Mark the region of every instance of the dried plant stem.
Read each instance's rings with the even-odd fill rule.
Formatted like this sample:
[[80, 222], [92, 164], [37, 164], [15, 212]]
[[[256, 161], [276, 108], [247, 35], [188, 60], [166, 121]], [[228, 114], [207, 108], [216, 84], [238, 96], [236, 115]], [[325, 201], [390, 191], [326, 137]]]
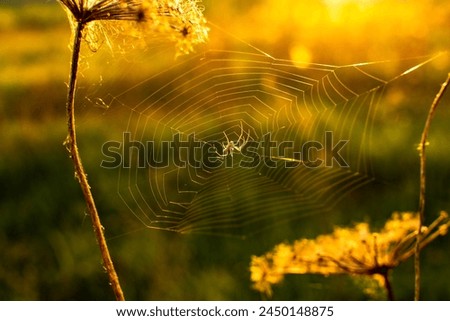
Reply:
[[384, 274], [383, 272], [382, 275], [384, 279], [384, 285], [387, 295], [387, 297], [389, 301], [393, 301], [394, 299], [394, 295], [393, 291], [389, 277], [389, 270], [386, 270]]
[[450, 82], [450, 73], [449, 73], [445, 82], [442, 84], [440, 89], [432, 103], [428, 115], [424, 128], [418, 149], [420, 158], [420, 181], [419, 204], [419, 224], [415, 249], [415, 291], [414, 298], [416, 301], [420, 299], [420, 256], [422, 236], [422, 228], [424, 225], [425, 199], [426, 183], [426, 155], [425, 151], [427, 143], [427, 139], [432, 119], [438, 105]]
[[94, 231], [100, 250], [105, 268], [109, 278], [110, 284], [117, 300], [124, 300], [124, 297], [117, 274], [114, 267], [104, 235], [101, 223], [85, 172], [82, 163], [78, 150], [76, 136], [74, 101], [75, 95], [78, 67], [84, 24], [83, 22], [77, 22], [74, 34], [71, 65], [67, 100], [68, 136], [66, 142], [66, 146], [69, 152], [75, 168], [75, 175], [81, 187], [92, 222]]

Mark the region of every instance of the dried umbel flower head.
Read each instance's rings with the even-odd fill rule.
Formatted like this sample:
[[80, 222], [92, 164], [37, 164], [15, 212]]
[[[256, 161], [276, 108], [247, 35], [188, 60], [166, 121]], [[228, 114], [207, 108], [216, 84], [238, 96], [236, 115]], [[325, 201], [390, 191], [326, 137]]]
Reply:
[[62, 0], [58, 0], [63, 6], [69, 10], [75, 20], [82, 23], [86, 24], [92, 21], [109, 20], [136, 20], [136, 16], [143, 1], [135, 0]]
[[[337, 274], [347, 274], [355, 276], [368, 276], [379, 282], [381, 287], [386, 285], [388, 272], [413, 255], [417, 239], [417, 230], [419, 219], [417, 213], [394, 213], [382, 230], [376, 233], [371, 231], [368, 223], [359, 223], [350, 228], [344, 228], [336, 227], [331, 234], [321, 235], [314, 239], [300, 239], [291, 244], [280, 243], [273, 250], [259, 257], [254, 256], [250, 265], [251, 280], [255, 289], [270, 296], [272, 292], [271, 286], [281, 282], [286, 274], [320, 274], [324, 275]], [[419, 246], [423, 248], [436, 238], [447, 233], [449, 223], [447, 213], [441, 212], [440, 216], [427, 228], [423, 228], [421, 240]]]
[[[156, 34], [163, 38], [176, 44], [178, 54], [185, 54], [193, 51], [194, 45], [206, 42], [208, 35], [208, 30], [202, 8], [199, 4], [200, 0], [58, 0], [69, 13], [70, 20], [74, 26], [78, 24], [82, 25], [84, 30], [83, 36], [94, 50], [99, 38], [97, 33], [105, 29], [104, 24], [108, 22], [128, 22], [127, 28], [140, 27], [133, 29], [143, 37]], [[119, 32], [125, 31], [125, 27], [120, 28], [115, 25], [114, 29]]]

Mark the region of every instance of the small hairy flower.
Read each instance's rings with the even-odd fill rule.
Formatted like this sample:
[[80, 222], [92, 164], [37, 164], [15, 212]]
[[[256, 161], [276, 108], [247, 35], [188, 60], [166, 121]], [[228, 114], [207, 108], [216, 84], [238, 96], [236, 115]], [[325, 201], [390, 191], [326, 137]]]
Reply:
[[[320, 274], [324, 275], [337, 274], [347, 274], [361, 276], [369, 276], [379, 283], [382, 288], [385, 284], [387, 273], [392, 269], [413, 255], [417, 238], [417, 228], [419, 224], [419, 218], [417, 213], [394, 213], [379, 233], [371, 232], [369, 223], [359, 223], [351, 228], [336, 227], [331, 234], [320, 235], [315, 239], [300, 239], [291, 244], [283, 243], [275, 246], [274, 250], [267, 253], [260, 257], [256, 256], [252, 257], [250, 269], [252, 281], [255, 289], [267, 295], [272, 295], [271, 285], [281, 282], [285, 274]], [[420, 248], [424, 247], [437, 237], [445, 234], [448, 229], [448, 214], [442, 211], [440, 215], [428, 228], [423, 230], [421, 239]]]
[[[107, 22], [130, 22], [135, 24], [135, 28], [139, 23], [139, 32], [143, 38], [146, 34], [156, 34], [168, 41], [176, 43], [178, 54], [186, 54], [193, 51], [194, 45], [201, 43], [206, 42], [209, 30], [206, 26], [206, 20], [203, 15], [202, 7], [199, 4], [200, 0], [58, 0], [63, 6], [68, 11], [72, 25], [82, 24], [85, 30], [84, 37], [90, 45], [91, 49], [95, 50], [98, 39], [98, 33], [104, 29], [103, 24]], [[120, 32], [124, 30], [115, 26], [112, 29]]]

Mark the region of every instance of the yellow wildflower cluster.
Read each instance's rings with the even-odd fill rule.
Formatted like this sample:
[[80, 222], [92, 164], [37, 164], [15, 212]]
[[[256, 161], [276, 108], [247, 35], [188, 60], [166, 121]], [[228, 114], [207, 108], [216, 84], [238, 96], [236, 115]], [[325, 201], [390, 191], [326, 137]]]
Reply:
[[[250, 268], [252, 281], [255, 289], [270, 296], [272, 292], [271, 286], [282, 281], [285, 274], [320, 274], [325, 275], [334, 274], [369, 275], [379, 282], [381, 286], [386, 286], [387, 275], [390, 270], [414, 254], [414, 250], [417, 239], [417, 229], [419, 225], [419, 215], [414, 213], [394, 213], [379, 233], [371, 232], [369, 223], [359, 223], [351, 228], [336, 227], [331, 234], [319, 236], [315, 239], [300, 239], [291, 244], [282, 243], [276, 246], [274, 250], [259, 257], [253, 255]], [[442, 211], [440, 216], [427, 228], [423, 228], [420, 244], [421, 249], [438, 236], [446, 234], [448, 227], [448, 214]]]
[[[206, 25], [206, 20], [203, 15], [203, 9], [199, 4], [200, 0], [58, 0], [69, 13], [71, 24], [82, 23], [85, 28], [84, 37], [92, 49], [96, 50], [101, 38], [103, 37], [105, 28], [114, 33], [123, 33], [141, 37], [158, 35], [159, 39], [176, 43], [177, 54], [186, 54], [193, 51], [194, 45], [207, 41], [209, 29]], [[140, 28], [130, 28], [117, 25], [116, 21], [125, 21], [139, 24]], [[110, 22], [107, 29], [104, 22]]]

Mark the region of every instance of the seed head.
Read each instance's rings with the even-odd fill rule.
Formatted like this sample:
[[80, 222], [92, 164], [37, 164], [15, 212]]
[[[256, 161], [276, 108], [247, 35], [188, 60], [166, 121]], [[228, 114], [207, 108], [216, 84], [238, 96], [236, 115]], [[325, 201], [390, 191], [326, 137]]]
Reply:
[[[209, 30], [206, 26], [206, 20], [203, 16], [203, 12], [202, 8], [199, 4], [200, 0], [58, 0], [68, 12], [72, 24], [82, 24], [85, 30], [84, 37], [90, 45], [95, 44], [99, 37], [95, 35], [100, 30], [104, 30], [102, 23], [107, 22], [131, 22], [136, 27], [138, 23], [140, 36], [144, 37], [148, 34], [155, 33], [167, 40], [177, 44], [178, 54], [183, 54], [191, 52], [195, 44], [206, 42]], [[116, 30], [122, 31], [126, 28], [112, 28]]]

